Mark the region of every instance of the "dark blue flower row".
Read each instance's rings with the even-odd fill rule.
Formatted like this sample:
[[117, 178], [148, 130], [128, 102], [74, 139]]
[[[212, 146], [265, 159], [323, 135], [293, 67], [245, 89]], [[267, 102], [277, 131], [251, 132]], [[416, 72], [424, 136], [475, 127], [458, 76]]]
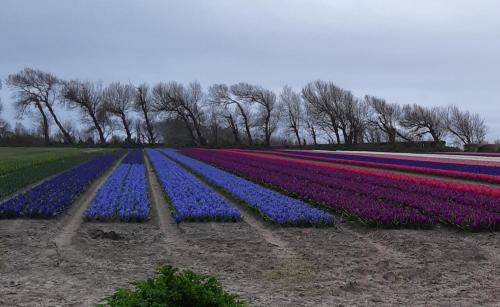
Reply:
[[334, 223], [334, 217], [325, 211], [317, 209], [303, 202], [266, 188], [237, 176], [230, 174], [215, 167], [206, 164], [183, 155], [171, 149], [163, 149], [162, 152], [186, 165], [212, 182], [259, 211], [263, 216], [281, 225], [304, 226], [314, 226], [329, 225]]
[[193, 175], [188, 172], [176, 163], [170, 160], [157, 151], [151, 149], [147, 149], [147, 153], [156, 171], [156, 173], [174, 211], [174, 217], [176, 222], [187, 221], [235, 221], [240, 220], [240, 214], [238, 210], [230, 205], [219, 195], [214, 191], [202, 183]]
[[500, 167], [481, 165], [470, 165], [464, 164], [443, 162], [427, 161], [412, 160], [393, 158], [368, 156], [364, 156], [351, 154], [331, 153], [313, 152], [299, 151], [301, 152], [285, 151], [287, 154], [314, 157], [334, 158], [337, 159], [355, 161], [381, 163], [391, 165], [395, 165], [426, 168], [450, 171], [456, 171], [469, 173], [491, 175], [496, 176], [500, 176]]
[[84, 191], [88, 185], [109, 167], [117, 157], [113, 155], [100, 156], [47, 180], [24, 193], [16, 196], [8, 200], [0, 205], [0, 218], [14, 218], [18, 217], [41, 218], [51, 218], [56, 216], [61, 213], [72, 203], [76, 196]]
[[106, 181], [104, 185], [99, 190], [92, 202], [90, 207], [86, 211], [84, 215], [86, 220], [91, 220], [108, 221], [117, 220], [126, 222], [139, 221], [143, 221], [148, 218], [150, 206], [148, 198], [147, 187], [147, 183], [145, 173], [145, 168], [143, 162], [142, 150], [132, 150], [127, 155], [122, 162]]
[[122, 162], [122, 163], [133, 164], [144, 164], [143, 155], [142, 149], [133, 149], [129, 151], [127, 155]]

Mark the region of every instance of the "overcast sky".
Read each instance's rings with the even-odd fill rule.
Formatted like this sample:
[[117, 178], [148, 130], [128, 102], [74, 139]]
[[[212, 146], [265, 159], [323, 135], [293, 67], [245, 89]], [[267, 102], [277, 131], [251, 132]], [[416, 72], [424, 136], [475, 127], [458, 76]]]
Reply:
[[[60, 77], [124, 82], [199, 81], [206, 87], [213, 83], [249, 82], [278, 90], [286, 83], [298, 89], [311, 80], [320, 79], [329, 80], [361, 96], [368, 94], [384, 97], [391, 102], [444, 106], [454, 104], [482, 115], [487, 121], [490, 140], [500, 138], [500, 1], [420, 0], [413, 1], [397, 0], [358, 1], [352, 0], [154, 0], [50, 0], [0, 0], [0, 79], [27, 66], [52, 72]], [[2, 117], [13, 120], [14, 112], [9, 108], [10, 94], [5, 86], [0, 93], [6, 109]]]

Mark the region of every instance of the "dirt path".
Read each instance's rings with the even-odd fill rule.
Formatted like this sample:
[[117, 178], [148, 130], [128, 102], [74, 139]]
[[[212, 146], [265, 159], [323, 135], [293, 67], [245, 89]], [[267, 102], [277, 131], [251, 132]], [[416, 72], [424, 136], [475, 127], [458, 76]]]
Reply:
[[175, 243], [179, 241], [175, 239], [176, 235], [179, 231], [178, 227], [171, 215], [163, 193], [162, 188], [154, 172], [149, 158], [145, 154], [145, 163], [147, 174], [148, 182], [150, 189], [150, 200], [153, 206], [157, 213], [158, 224], [163, 233], [167, 242]]
[[57, 236], [52, 240], [58, 249], [70, 245], [70, 244], [73, 237], [83, 221], [83, 215], [100, 188], [106, 181], [113, 172], [120, 164], [124, 157], [122, 156], [103, 174], [96, 180], [86, 190], [71, 207], [61, 220], [61, 229]]

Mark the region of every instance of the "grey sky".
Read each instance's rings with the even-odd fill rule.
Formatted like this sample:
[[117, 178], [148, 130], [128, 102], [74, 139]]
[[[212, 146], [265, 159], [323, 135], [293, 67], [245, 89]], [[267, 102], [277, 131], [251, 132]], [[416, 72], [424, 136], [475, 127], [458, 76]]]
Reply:
[[[483, 0], [469, 1], [420, 0], [416, 1], [394, 0], [363, 1], [347, 0], [177, 0], [137, 1], [127, 0], [31, 0], [0, 0], [0, 79], [27, 66], [52, 72], [60, 77], [110, 81], [150, 82], [176, 80], [182, 82], [198, 80], [206, 87], [213, 83], [246, 81], [278, 90], [286, 83], [298, 89], [309, 81], [319, 79], [330, 80], [362, 97], [365, 93], [380, 96], [392, 102], [431, 105], [455, 105], [482, 114], [490, 128], [489, 140], [500, 138], [500, 2]], [[12, 119], [15, 113], [9, 108], [10, 94], [5, 86], [0, 94], [7, 111], [1, 116]]]

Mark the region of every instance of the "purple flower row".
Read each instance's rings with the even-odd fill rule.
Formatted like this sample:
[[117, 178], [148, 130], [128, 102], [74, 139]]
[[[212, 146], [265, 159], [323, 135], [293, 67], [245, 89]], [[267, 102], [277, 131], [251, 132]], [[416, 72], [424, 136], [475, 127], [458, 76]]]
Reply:
[[500, 167], [483, 165], [473, 165], [447, 162], [425, 161], [393, 158], [389, 157], [369, 156], [353, 154], [337, 153], [333, 152], [331, 153], [307, 151], [293, 151], [289, 150], [285, 151], [278, 150], [277, 152], [284, 152], [291, 155], [297, 155], [301, 156], [331, 158], [349, 161], [353, 161], [377, 163], [392, 165], [412, 167], [436, 169], [446, 171], [454, 171], [477, 174], [500, 176]]
[[122, 163], [125, 164], [144, 164], [143, 156], [143, 152], [142, 149], [131, 149], [133, 150], [129, 150], [126, 157], [123, 159]]
[[[378, 177], [360, 176], [349, 172], [311, 166], [296, 165], [292, 163], [281, 161], [276, 161], [265, 169], [278, 173], [289, 174], [291, 171], [296, 178], [325, 185], [331, 188], [340, 189], [352, 194], [361, 195], [389, 203], [414, 208], [429, 216], [436, 217], [444, 222], [462, 227], [474, 229], [491, 229], [496, 227], [500, 221], [500, 199], [461, 191], [432, 187], [412, 186], [404, 182], [388, 179], [382, 180]], [[248, 165], [261, 165], [261, 159], [255, 158], [248, 158]]]
[[218, 186], [257, 210], [266, 218], [271, 220], [281, 225], [304, 226], [315, 226], [330, 225], [334, 223], [334, 217], [325, 211], [317, 209], [303, 202], [263, 187], [249, 181], [188, 157], [180, 154], [173, 150], [163, 148], [162, 152], [180, 162], [186, 165], [194, 171], [203, 176], [213, 184]]
[[0, 218], [15, 218], [19, 217], [38, 218], [52, 218], [63, 212], [73, 201], [75, 197], [84, 191], [88, 185], [109, 167], [117, 157], [113, 155], [100, 156], [47, 180], [24, 193], [18, 195], [8, 200], [0, 205]]
[[[193, 157], [213, 163], [219, 166], [255, 180], [284, 189], [300, 197], [315, 201], [356, 216], [362, 220], [371, 224], [390, 226], [432, 224], [441, 221], [461, 227], [476, 230], [491, 230], [498, 229], [500, 225], [500, 216], [497, 212], [499, 199], [480, 195], [468, 195], [460, 191], [448, 191], [440, 188], [411, 186], [404, 182], [373, 176], [360, 176], [352, 172], [329, 169], [311, 165], [295, 165], [294, 162], [210, 151], [188, 150], [183, 152]], [[473, 196], [478, 196], [479, 202], [473, 203]]]
[[166, 157], [158, 151], [151, 149], [146, 150], [162, 186], [168, 198], [174, 212], [173, 213], [176, 222], [187, 221], [237, 221], [241, 218], [238, 210], [233, 207], [214, 191], [202, 183], [198, 179], [176, 163]]
[[90, 207], [86, 211], [84, 215], [86, 220], [92, 220], [107, 221], [118, 220], [126, 222], [135, 221], [143, 221], [147, 219], [149, 215], [150, 204], [148, 199], [147, 184], [145, 173], [145, 168], [143, 161], [142, 150], [131, 150], [127, 155], [122, 162], [106, 181], [104, 185], [99, 190], [92, 202]]

